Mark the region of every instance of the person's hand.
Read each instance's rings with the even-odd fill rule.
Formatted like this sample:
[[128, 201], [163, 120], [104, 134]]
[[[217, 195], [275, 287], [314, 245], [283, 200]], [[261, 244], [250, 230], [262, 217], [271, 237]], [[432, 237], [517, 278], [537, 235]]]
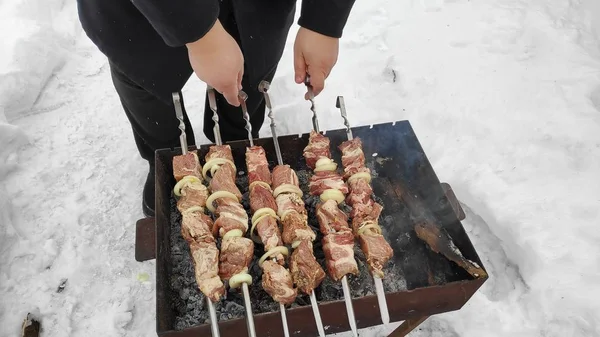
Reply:
[[189, 58], [192, 68], [198, 77], [217, 91], [223, 94], [228, 103], [234, 106], [240, 106], [238, 94], [242, 87], [241, 83], [244, 70], [244, 59], [241, 51], [237, 43], [231, 35], [227, 33], [218, 19], [212, 29], [200, 39], [194, 42], [187, 44]]
[[[307, 74], [310, 75], [310, 83], [313, 88], [313, 92], [316, 97], [323, 89], [325, 80], [329, 75], [337, 61], [339, 48], [339, 39], [323, 35], [302, 27], [298, 31], [294, 46], [294, 57], [295, 79], [296, 83], [304, 83]], [[305, 99], [308, 99], [308, 93], [305, 93]]]

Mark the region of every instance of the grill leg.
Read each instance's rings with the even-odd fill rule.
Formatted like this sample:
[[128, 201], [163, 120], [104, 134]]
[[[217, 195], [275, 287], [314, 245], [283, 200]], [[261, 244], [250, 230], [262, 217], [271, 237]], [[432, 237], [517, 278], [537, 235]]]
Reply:
[[423, 316], [423, 317], [405, 320], [398, 328], [391, 333], [388, 337], [404, 337], [421, 324], [428, 318], [431, 316]]

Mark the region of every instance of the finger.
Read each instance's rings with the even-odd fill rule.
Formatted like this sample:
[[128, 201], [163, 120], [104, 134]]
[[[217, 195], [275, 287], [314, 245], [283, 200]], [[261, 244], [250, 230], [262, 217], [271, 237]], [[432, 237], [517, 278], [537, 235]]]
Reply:
[[234, 106], [239, 107], [240, 105], [238, 94], [239, 91], [238, 86], [236, 83], [231, 83], [231, 84], [223, 88], [222, 87], [224, 97], [228, 102], [230, 105]]
[[310, 83], [313, 89], [313, 94], [316, 96], [322, 91], [324, 87], [325, 73], [322, 69], [316, 69], [312, 68], [314, 69], [309, 69], [310, 81]]
[[304, 82], [306, 74], [307, 69], [306, 68], [306, 64], [303, 56], [301, 52], [296, 51], [294, 55], [294, 62], [295, 78], [295, 82], [299, 84]]
[[244, 69], [243, 66], [239, 72], [238, 71], [237, 81], [238, 91], [241, 90], [242, 90], [242, 81], [244, 73]]

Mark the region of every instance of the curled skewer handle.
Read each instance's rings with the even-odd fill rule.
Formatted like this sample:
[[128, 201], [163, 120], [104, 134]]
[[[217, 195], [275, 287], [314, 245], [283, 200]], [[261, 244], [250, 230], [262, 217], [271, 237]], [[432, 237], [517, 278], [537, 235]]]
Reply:
[[310, 82], [310, 77], [307, 73], [305, 80], [305, 85], [307, 86], [308, 94], [309, 99], [311, 103], [311, 110], [313, 113], [312, 121], [313, 125], [313, 129], [317, 132], [320, 132], [317, 114], [316, 113], [313, 88]]
[[180, 142], [183, 156], [188, 153], [188, 147], [185, 129], [184, 118], [183, 113], [183, 109], [180, 96], [178, 92], [173, 92], [172, 95], [174, 105], [176, 113], [176, 116], [179, 121], [179, 128], [181, 131], [180, 138]]
[[265, 100], [265, 104], [268, 109], [268, 116], [271, 121], [270, 126], [274, 143], [274, 145], [278, 162], [279, 165], [283, 165], [283, 161], [280, 147], [278, 141], [276, 130], [276, 125], [273, 112], [270, 98], [268, 92], [270, 85], [268, 81], [262, 80], [259, 85], [259, 91], [263, 93]]
[[244, 91], [240, 91], [238, 95], [243, 114], [243, 117], [246, 123], [245, 128], [246, 129], [248, 133], [248, 137], [250, 144], [250, 146], [254, 146], [252, 132], [252, 127], [250, 121], [250, 117], [247, 109], [246, 102], [246, 101], [248, 97], [247, 95]]
[[217, 107], [215, 93], [215, 89], [210, 86], [207, 86], [207, 92], [209, 103], [210, 108], [213, 112], [213, 116], [212, 119], [214, 123], [213, 131], [216, 145], [222, 145], [222, 141], [220, 131], [219, 122], [219, 118], [217, 112]]
[[343, 96], [338, 96], [336, 100], [336, 107], [340, 109], [340, 112], [342, 117], [344, 121], [344, 125], [346, 126], [346, 131], [348, 140], [352, 140], [354, 138], [353, 137], [346, 111], [345, 104]]

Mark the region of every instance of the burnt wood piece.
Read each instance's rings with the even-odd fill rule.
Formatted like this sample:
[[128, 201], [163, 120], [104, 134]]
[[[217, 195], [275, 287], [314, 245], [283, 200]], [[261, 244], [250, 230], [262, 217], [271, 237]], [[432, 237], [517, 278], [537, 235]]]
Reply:
[[40, 322], [32, 318], [30, 313], [28, 313], [22, 324], [22, 326], [21, 337], [39, 337], [41, 328], [41, 326]]
[[149, 218], [144, 218], [137, 221], [136, 226], [135, 253], [136, 261], [141, 262], [154, 259], [156, 258], [156, 245], [155, 241], [156, 239], [155, 220], [154, 216]]
[[[418, 238], [414, 229], [418, 215], [398, 194], [400, 185], [411, 191], [417, 191], [422, 204], [448, 233], [466, 258], [481, 265], [480, 260], [445, 193], [408, 121], [352, 128], [353, 134], [362, 139], [368, 166], [373, 170], [373, 194], [381, 200], [384, 207], [381, 217], [381, 224], [384, 235], [394, 250], [394, 255], [388, 264], [401, 269], [406, 288], [389, 289], [393, 280], [388, 277], [383, 280], [391, 321], [416, 320], [431, 315], [460, 309], [483, 284], [488, 277], [474, 278], [463, 269], [443, 256], [432, 251]], [[180, 330], [175, 329], [175, 310], [172, 300], [180, 295], [171, 289], [172, 268], [171, 261], [170, 221], [178, 219], [173, 202], [172, 189], [175, 183], [172, 173], [172, 157], [181, 154], [180, 149], [161, 149], [156, 152], [156, 219], [157, 293], [156, 297], [157, 331], [158, 336], [210, 336], [210, 325], [205, 323]], [[345, 311], [345, 303], [340, 295], [339, 300], [323, 301], [320, 295], [325, 289], [318, 287], [316, 293], [324, 325], [328, 334], [351, 330], [345, 315], [338, 314]], [[299, 301], [296, 306], [287, 310], [289, 328], [295, 336], [316, 336], [317, 332], [310, 304]], [[298, 135], [279, 136], [284, 161], [298, 172], [309, 171], [302, 156], [302, 149], [307, 145], [309, 133]], [[358, 329], [382, 324], [375, 294], [352, 298]], [[255, 312], [255, 323], [257, 335], [278, 337], [283, 335], [279, 311], [275, 310], [271, 312]], [[242, 336], [247, 334], [245, 317], [219, 321], [219, 328], [223, 336]], [[335, 147], [347, 139], [345, 129], [325, 132], [332, 142], [332, 155], [338, 163], [342, 154]], [[236, 167], [244, 167], [247, 141], [230, 142]], [[265, 149], [271, 169], [277, 164], [272, 138], [255, 139], [255, 145], [260, 145]], [[203, 159], [210, 145], [199, 146], [199, 156]], [[260, 282], [250, 287], [260, 287]]]
[[463, 221], [466, 217], [464, 211], [460, 205], [460, 203], [453, 190], [449, 184], [447, 183], [443, 183], [441, 184], [447, 198], [459, 221]]

